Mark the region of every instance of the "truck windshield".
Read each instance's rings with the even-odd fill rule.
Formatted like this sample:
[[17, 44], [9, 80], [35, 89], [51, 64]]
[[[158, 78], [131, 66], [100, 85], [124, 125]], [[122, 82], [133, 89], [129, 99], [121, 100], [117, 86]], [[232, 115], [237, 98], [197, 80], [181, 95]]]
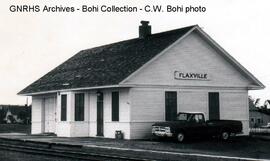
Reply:
[[197, 122], [197, 123], [204, 122], [204, 119], [202, 114], [195, 114], [183, 113], [179, 113], [177, 117], [177, 120], [182, 121]]
[[177, 117], [177, 120], [182, 121], [187, 121], [191, 118], [192, 114], [184, 113], [179, 113]]

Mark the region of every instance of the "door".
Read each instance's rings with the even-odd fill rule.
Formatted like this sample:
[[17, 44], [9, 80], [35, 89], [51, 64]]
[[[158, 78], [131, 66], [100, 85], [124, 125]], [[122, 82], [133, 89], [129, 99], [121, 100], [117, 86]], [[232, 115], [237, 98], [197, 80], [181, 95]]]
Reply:
[[203, 114], [195, 114], [189, 119], [188, 126], [185, 128], [187, 128], [187, 132], [189, 136], [194, 137], [201, 137], [207, 135], [207, 129], [205, 121], [204, 116]]
[[220, 112], [219, 97], [219, 93], [217, 92], [209, 92], [209, 97], [208, 95], [209, 101], [209, 120], [219, 120], [220, 118]]
[[177, 92], [173, 91], [166, 91], [165, 94], [165, 120], [167, 121], [171, 121], [176, 119], [177, 115]]
[[98, 92], [97, 95], [97, 136], [103, 136], [103, 125], [104, 127], [103, 123], [104, 125], [103, 116], [103, 94], [102, 92]]
[[49, 133], [55, 133], [56, 119], [56, 98], [54, 97], [48, 97], [50, 98], [45, 98], [44, 101], [44, 121], [45, 123], [44, 132]]

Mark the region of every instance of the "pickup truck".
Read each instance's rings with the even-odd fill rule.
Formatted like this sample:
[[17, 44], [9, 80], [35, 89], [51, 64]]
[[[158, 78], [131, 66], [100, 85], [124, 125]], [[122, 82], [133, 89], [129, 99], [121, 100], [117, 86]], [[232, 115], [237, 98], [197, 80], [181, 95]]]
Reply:
[[189, 112], [182, 112], [178, 113], [177, 117], [174, 121], [160, 122], [156, 123], [152, 125], [152, 135], [157, 137], [160, 138], [168, 137], [172, 137], [176, 138], [179, 142], [183, 142], [186, 138], [197, 137], [202, 137], [217, 136], [221, 138], [221, 139], [225, 141], [229, 139], [231, 135], [242, 133], [242, 125], [241, 121], [231, 120], [211, 120], [205, 121], [205, 118], [203, 113], [197, 112], [199, 113]]

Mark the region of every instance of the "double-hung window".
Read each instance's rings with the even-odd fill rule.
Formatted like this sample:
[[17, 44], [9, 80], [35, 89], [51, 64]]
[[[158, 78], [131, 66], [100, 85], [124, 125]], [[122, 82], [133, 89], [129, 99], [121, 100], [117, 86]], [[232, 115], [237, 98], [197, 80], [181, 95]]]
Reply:
[[67, 119], [67, 95], [61, 95], [61, 121], [66, 121]]
[[75, 96], [75, 121], [84, 121], [84, 93], [76, 93]]
[[119, 92], [112, 92], [112, 121], [119, 121]]

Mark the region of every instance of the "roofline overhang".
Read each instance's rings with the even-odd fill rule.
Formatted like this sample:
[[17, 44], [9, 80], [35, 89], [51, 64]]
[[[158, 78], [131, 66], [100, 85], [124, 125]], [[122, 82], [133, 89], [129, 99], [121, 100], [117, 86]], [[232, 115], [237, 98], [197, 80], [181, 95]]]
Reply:
[[211, 88], [209, 89], [216, 88], [233, 89], [244, 90], [242, 89], [251, 90], [256, 90], [263, 89], [262, 87], [253, 85], [254, 86], [242, 87], [232, 87], [214, 86], [179, 86], [171, 85], [173, 86], [167, 85], [150, 85], [132, 84], [121, 84], [117, 85], [99, 86], [94, 87], [90, 87], [74, 88], [65, 89], [55, 90], [46, 91], [38, 92], [27, 93], [19, 94], [17, 95], [24, 96], [29, 96], [47, 94], [51, 94], [59, 92], [73, 91], [90, 90], [102, 89], [111, 88], [124, 88], [139, 87], [143, 87], [143, 88], [148, 87], [152, 87], [173, 88], [180, 88], [184, 89], [189, 88], [193, 89], [194, 88]]
[[35, 95], [50, 94], [60, 92], [73, 91], [88, 90], [100, 89], [111, 88], [127, 87], [131, 87], [130, 86], [114, 85], [108, 85], [106, 86], [102, 86], [90, 87], [74, 88], [63, 89], [55, 90], [43, 91], [39, 92], [25, 93], [19, 94], [18, 92], [18, 95], [23, 96], [31, 96]]
[[257, 84], [257, 85], [248, 86], [249, 89], [264, 89], [265, 87], [265, 85], [261, 82], [251, 73], [235, 59], [224, 49], [214, 40], [205, 32], [197, 25], [195, 27], [200, 34], [204, 36], [209, 43], [214, 45], [215, 48], [220, 51], [220, 52], [223, 56], [226, 59], [237, 69], [243, 74], [246, 75], [247, 79], [251, 79], [253, 82]]
[[190, 86], [192, 85], [161, 85], [143, 84], [121, 84], [120, 83], [121, 87], [126, 87], [143, 88], [168, 88], [187, 89], [204, 89], [215, 90], [219, 89], [226, 90], [256, 90], [261, 89], [261, 87], [253, 85], [245, 86], [221, 86], [217, 85], [209, 86], [211, 85], [201, 86], [196, 85]]
[[260, 90], [265, 88], [265, 86], [260, 86], [254, 85], [250, 85], [249, 87], [248, 85], [248, 90]]

